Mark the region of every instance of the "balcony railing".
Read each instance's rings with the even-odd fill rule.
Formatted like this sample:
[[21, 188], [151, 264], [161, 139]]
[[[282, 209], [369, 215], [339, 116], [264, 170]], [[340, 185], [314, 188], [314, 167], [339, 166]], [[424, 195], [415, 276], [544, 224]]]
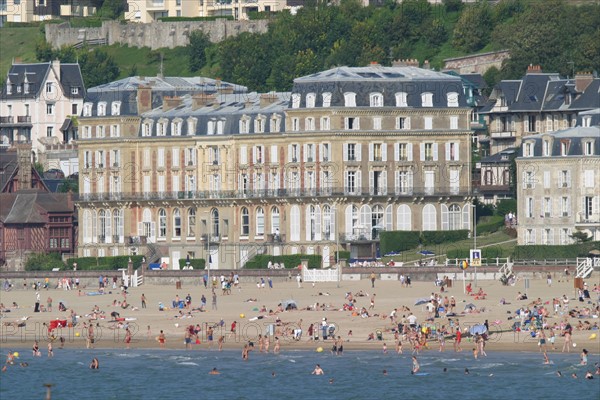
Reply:
[[575, 220], [576, 225], [585, 226], [592, 226], [596, 225], [600, 226], [600, 215], [598, 214], [594, 214], [578, 213], [576, 217], [576, 222]]
[[[272, 189], [239, 191], [233, 190], [209, 191], [141, 192], [89, 193], [79, 194], [78, 201], [129, 200], [140, 201], [149, 200], [191, 200], [248, 199], [313, 197], [330, 196], [367, 196], [371, 194], [368, 188], [350, 190], [340, 187], [325, 188], [287, 189]], [[392, 186], [378, 188], [376, 193], [381, 194], [387, 193], [388, 196], [439, 196], [466, 195], [471, 193], [470, 187], [436, 188], [429, 188], [417, 187], [397, 189]]]
[[516, 131], [508, 131], [502, 130], [500, 131], [492, 131], [490, 132], [490, 136], [495, 139], [512, 139], [516, 137]]

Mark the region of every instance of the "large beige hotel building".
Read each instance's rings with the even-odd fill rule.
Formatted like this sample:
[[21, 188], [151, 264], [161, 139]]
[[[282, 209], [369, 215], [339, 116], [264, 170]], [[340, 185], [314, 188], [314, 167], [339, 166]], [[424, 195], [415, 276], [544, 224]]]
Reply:
[[460, 78], [429, 70], [405, 66], [384, 67], [374, 64], [366, 67], [340, 67], [295, 79], [291, 93], [248, 93], [245, 87], [203, 78], [131, 78], [90, 89], [79, 122], [80, 201], [79, 206], [79, 250], [81, 257], [147, 253], [150, 258], [166, 257], [175, 269], [185, 257], [209, 259], [211, 268], [240, 268], [256, 254], [322, 254], [324, 268], [335, 262], [335, 249], [350, 250], [352, 258], [371, 258], [377, 255], [380, 232], [388, 230], [446, 230], [471, 229], [472, 213], [470, 112]]

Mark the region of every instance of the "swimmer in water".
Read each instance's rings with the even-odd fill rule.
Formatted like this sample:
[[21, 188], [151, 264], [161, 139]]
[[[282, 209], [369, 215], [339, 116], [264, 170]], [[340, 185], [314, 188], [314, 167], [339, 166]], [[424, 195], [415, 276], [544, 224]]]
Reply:
[[470, 373], [468, 369], [469, 368], [465, 368], [465, 375], [471, 374]]
[[217, 375], [221, 373], [217, 370], [217, 368], [215, 367], [208, 373], [212, 375]]
[[324, 375], [324, 371], [322, 369], [319, 364], [316, 364], [315, 368], [311, 374], [316, 375]]
[[544, 360], [544, 364], [550, 364], [549, 358], [548, 357], [546, 351], [543, 352]]
[[557, 371], [556, 374], [558, 377], [562, 377], [562, 373], [559, 371]]
[[592, 372], [588, 371], [587, 370], [585, 377], [587, 379], [594, 379]]
[[90, 364], [90, 369], [99, 369], [99, 362], [97, 358], [93, 358], [93, 359]]
[[20, 366], [24, 368], [27, 367], [28, 367], [29, 364], [26, 362], [22, 362], [21, 361]]

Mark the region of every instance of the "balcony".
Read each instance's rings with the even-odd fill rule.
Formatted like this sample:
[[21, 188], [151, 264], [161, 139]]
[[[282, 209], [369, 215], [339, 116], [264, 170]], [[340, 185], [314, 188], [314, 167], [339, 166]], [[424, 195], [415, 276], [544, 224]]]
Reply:
[[160, 11], [162, 10], [167, 11], [167, 7], [164, 0], [147, 0], [146, 5], [147, 12], [148, 11]]
[[127, 239], [127, 243], [130, 245], [143, 245], [147, 244], [147, 237], [145, 236], [129, 236]]
[[500, 140], [504, 139], [508, 140], [512, 140], [516, 138], [516, 131], [509, 131], [504, 130], [500, 131], [491, 131], [489, 136], [493, 139]]
[[600, 227], [600, 214], [594, 214], [578, 213], [575, 219], [575, 226], [583, 228], [590, 227]]
[[12, 126], [19, 127], [19, 126], [24, 127], [32, 127], [31, 118], [31, 116], [26, 115], [24, 116], [18, 116], [17, 115], [16, 120], [14, 116], [8, 116], [0, 117], [0, 126], [8, 127]]
[[285, 243], [286, 241], [286, 239], [285, 234], [267, 234], [267, 242], [270, 243], [276, 243], [274, 244], [281, 243]]
[[361, 233], [352, 234], [344, 233], [339, 235], [340, 242], [344, 243], [363, 242], [367, 242], [378, 239], [378, 235], [375, 235], [371, 232], [359, 232]]

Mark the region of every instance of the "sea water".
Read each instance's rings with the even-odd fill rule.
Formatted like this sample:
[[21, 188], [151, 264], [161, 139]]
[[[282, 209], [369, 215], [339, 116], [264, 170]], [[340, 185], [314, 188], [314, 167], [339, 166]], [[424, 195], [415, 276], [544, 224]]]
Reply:
[[[335, 356], [326, 351], [319, 353], [312, 351], [285, 351], [278, 355], [251, 352], [249, 361], [241, 360], [241, 351], [194, 351], [122, 349], [108, 350], [56, 349], [54, 358], [33, 357], [30, 350], [22, 349], [17, 363], [0, 375], [0, 399], [45, 399], [45, 383], [52, 383], [52, 399], [259, 399], [437, 399], [441, 398], [480, 399], [600, 399], [600, 376], [595, 374], [593, 380], [583, 379], [587, 370], [594, 372], [594, 363], [599, 361], [600, 357], [596, 355], [589, 357], [589, 366], [579, 366], [579, 352], [567, 354], [549, 353], [552, 364], [544, 365], [541, 353], [490, 352], [487, 356], [475, 360], [470, 352], [454, 353], [429, 351], [418, 356], [422, 375], [411, 375], [411, 355], [377, 351], [347, 351], [341, 356]], [[100, 370], [89, 370], [89, 362], [95, 357], [100, 361]], [[310, 375], [317, 362], [325, 372], [324, 376]], [[210, 375], [209, 371], [216, 367], [221, 375]], [[25, 369], [17, 364], [23, 360], [29, 364]], [[572, 373], [577, 373], [578, 379], [571, 378]], [[562, 377], [557, 376], [556, 371], [561, 371]]]

